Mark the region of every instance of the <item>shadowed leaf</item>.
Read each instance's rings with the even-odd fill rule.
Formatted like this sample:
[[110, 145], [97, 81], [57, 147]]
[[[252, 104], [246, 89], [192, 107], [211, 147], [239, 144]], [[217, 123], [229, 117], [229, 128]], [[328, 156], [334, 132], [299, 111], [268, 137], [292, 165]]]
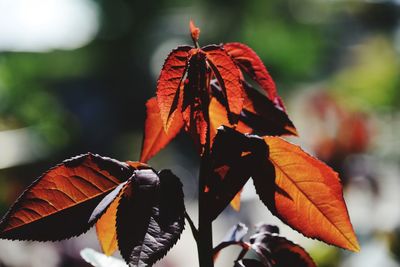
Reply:
[[248, 247], [244, 247], [240, 254], [235, 266], [256, 267], [316, 267], [316, 265], [308, 253], [300, 246], [278, 235], [279, 231], [279, 228], [272, 225], [262, 224], [257, 227], [257, 233], [250, 237], [250, 243]]
[[184, 228], [184, 210], [182, 186], [178, 178], [169, 171], [164, 171], [160, 172], [159, 177], [153, 170], [141, 170], [136, 172], [123, 191], [117, 211], [117, 219], [116, 223], [118, 244], [121, 254], [126, 261], [131, 266], [150, 266], [163, 257], [177, 241]]
[[0, 226], [0, 238], [27, 240], [50, 241], [63, 239], [78, 235], [88, 230], [92, 224], [87, 223], [93, 210], [101, 200], [121, 182], [126, 180], [133, 174], [133, 168], [126, 164], [112, 159], [90, 153], [72, 158], [51, 169], [34, 182], [18, 199], [1, 221]]
[[[235, 129], [242, 133], [250, 133], [262, 136], [269, 135], [293, 135], [297, 136], [297, 131], [285, 112], [275, 106], [267, 97], [256, 90], [249, 84], [243, 81], [244, 91], [244, 100], [242, 112], [240, 113], [238, 125]], [[211, 85], [212, 90], [215, 97], [210, 104], [210, 121], [216, 120], [221, 125], [230, 125], [225, 117], [227, 117], [226, 112], [223, 111], [225, 100], [223, 96], [222, 90], [216, 82], [212, 82]], [[216, 119], [211, 118], [215, 115]]]
[[210, 212], [211, 218], [215, 219], [242, 188], [251, 176], [258, 172], [260, 161], [268, 157], [268, 148], [263, 140], [259, 137], [248, 135], [244, 135], [228, 127], [220, 127], [214, 141], [211, 154], [212, 173], [209, 186], [210, 190], [210, 194], [213, 198], [213, 206]]
[[[268, 144], [270, 151], [269, 158], [275, 168], [276, 178], [276, 190], [274, 194], [274, 201], [260, 193], [261, 200], [269, 207], [272, 212], [290, 226], [308, 237], [315, 238], [340, 247], [354, 251], [359, 251], [359, 246], [350, 221], [342, 193], [342, 187], [338, 175], [328, 166], [304, 152], [301, 148], [277, 137], [267, 137], [263, 140]], [[260, 192], [260, 187], [257, 187], [257, 191]]]
[[147, 115], [146, 118], [145, 125], [143, 142], [140, 159], [141, 162], [146, 162], [155, 155], [162, 149], [179, 133], [183, 126], [183, 120], [181, 114], [177, 114], [171, 119], [170, 126], [166, 132], [164, 128], [162, 120], [160, 114], [160, 110], [155, 96], [147, 101], [146, 106]]
[[285, 112], [275, 106], [274, 103], [265, 96], [252, 87], [249, 83], [243, 82], [244, 88], [245, 88], [244, 93], [245, 98], [242, 112], [240, 118], [241, 121], [253, 129], [253, 133], [261, 136], [270, 135], [293, 135], [297, 136], [297, 132], [295, 127]]
[[[282, 267], [316, 267], [316, 265], [308, 253], [300, 246], [275, 233], [271, 233], [267, 231], [268, 232], [260, 232], [254, 235], [250, 239], [251, 249], [257, 253], [260, 258], [265, 263], [271, 263], [271, 266]], [[244, 258], [249, 257], [245, 255]]]

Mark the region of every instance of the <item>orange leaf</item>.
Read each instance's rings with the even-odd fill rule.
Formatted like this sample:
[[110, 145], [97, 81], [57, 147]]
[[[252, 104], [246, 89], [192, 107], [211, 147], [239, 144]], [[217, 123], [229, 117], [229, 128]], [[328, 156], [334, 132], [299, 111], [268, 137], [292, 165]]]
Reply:
[[239, 43], [226, 43], [223, 47], [228, 53], [237, 63], [243, 71], [250, 75], [252, 79], [258, 83], [265, 91], [270, 99], [272, 101], [285, 111], [283, 103], [280, 97], [278, 96], [276, 86], [274, 82], [262, 61], [254, 51], [249, 47], [243, 44]]
[[182, 116], [180, 113], [175, 115], [171, 120], [170, 126], [166, 132], [163, 126], [163, 123], [160, 116], [160, 112], [159, 107], [155, 96], [147, 101], [146, 105], [147, 115], [145, 123], [144, 136], [140, 159], [141, 162], [146, 162], [155, 155], [169, 143], [180, 131], [183, 126]]
[[216, 98], [212, 98], [210, 101], [209, 109], [210, 125], [210, 136], [211, 144], [214, 139], [216, 134], [217, 134], [217, 128], [223, 125], [230, 126], [231, 126], [229, 122], [227, 117], [227, 113], [225, 108]]
[[[230, 118], [231, 121], [236, 122], [237, 118], [241, 111], [243, 106], [243, 89], [241, 81], [241, 74], [239, 69], [233, 61], [231, 57], [227, 54], [225, 50], [218, 46], [212, 45], [202, 48], [206, 52], [208, 61], [214, 74], [217, 79], [219, 84], [222, 88], [224, 94], [227, 100], [227, 104]], [[234, 118], [230, 117], [235, 114]]]
[[234, 197], [231, 201], [230, 204], [232, 208], [236, 211], [240, 211], [241, 201], [241, 193], [243, 189], [241, 189]]
[[116, 251], [118, 247], [117, 240], [117, 235], [115, 226], [116, 224], [116, 218], [117, 208], [121, 197], [119, 194], [113, 201], [107, 209], [105, 213], [99, 219], [96, 224], [96, 231], [99, 242], [103, 252], [108, 256], [112, 255]]
[[157, 99], [160, 111], [161, 118], [166, 131], [169, 127], [169, 119], [173, 117], [178, 105], [180, 93], [180, 86], [183, 78], [186, 71], [189, 54], [191, 47], [187, 46], [182, 46], [175, 49], [170, 53], [165, 61], [160, 74], [157, 84]]
[[354, 251], [359, 251], [360, 247], [352, 227], [342, 193], [342, 187], [338, 175], [328, 166], [304, 152], [301, 148], [283, 140], [277, 137], [267, 137], [263, 140], [268, 144], [270, 151], [269, 158], [275, 167], [276, 177], [275, 207], [271, 207], [272, 203], [266, 203], [273, 212], [287, 224], [308, 237], [316, 238], [325, 242], [347, 249]]
[[[0, 238], [46, 241], [65, 239], [85, 232], [91, 225], [88, 221], [93, 210], [105, 195], [115, 188], [118, 184], [127, 179], [133, 174], [133, 169], [126, 164], [112, 159], [89, 153], [65, 161], [61, 164], [51, 169], [34, 182], [19, 198], [2, 220], [0, 224]], [[64, 225], [67, 220], [68, 224]]]
[[[225, 108], [216, 98], [212, 98], [210, 102], [209, 108], [210, 124], [210, 138], [212, 142], [217, 132], [217, 128], [224, 125], [227, 126], [232, 127], [232, 126], [229, 122], [227, 117], [227, 113]], [[240, 132], [243, 133], [252, 133], [252, 129], [247, 126], [243, 122], [239, 121], [235, 129]]]

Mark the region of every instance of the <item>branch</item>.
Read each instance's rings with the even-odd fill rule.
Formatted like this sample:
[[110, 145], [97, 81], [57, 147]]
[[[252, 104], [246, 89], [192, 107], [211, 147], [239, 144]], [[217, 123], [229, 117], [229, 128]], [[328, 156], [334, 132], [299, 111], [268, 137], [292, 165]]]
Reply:
[[194, 223], [187, 212], [185, 211], [184, 215], [186, 220], [187, 220], [191, 229], [192, 233], [193, 236], [197, 244], [198, 240], [198, 237], [199, 233], [195, 225], [194, 224]]

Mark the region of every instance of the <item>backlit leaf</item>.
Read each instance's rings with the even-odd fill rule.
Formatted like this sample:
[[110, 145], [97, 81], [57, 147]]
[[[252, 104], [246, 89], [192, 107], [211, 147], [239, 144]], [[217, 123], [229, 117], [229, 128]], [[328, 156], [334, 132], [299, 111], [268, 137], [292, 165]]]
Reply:
[[82, 233], [89, 229], [91, 225], [88, 221], [93, 210], [102, 199], [106, 195], [115, 188], [118, 184], [127, 179], [133, 174], [133, 168], [127, 164], [108, 158], [90, 153], [72, 158], [51, 169], [34, 182], [18, 199], [1, 221], [0, 226], [0, 237], [10, 239], [47, 241], [65, 239]]
[[117, 208], [121, 197], [117, 197], [110, 205], [105, 213], [99, 219], [96, 224], [96, 231], [98, 239], [100, 243], [101, 248], [105, 255], [109, 256], [113, 254], [117, 250], [118, 246], [117, 241], [116, 226], [116, 216]]
[[239, 69], [230, 56], [226, 52], [224, 49], [219, 46], [212, 45], [202, 48], [207, 53], [207, 60], [210, 65], [213, 72], [218, 81], [218, 82], [222, 89], [225, 97], [227, 100], [227, 109], [229, 113], [229, 118], [232, 123], [236, 123], [243, 106], [243, 89], [241, 81], [241, 74]]
[[191, 136], [194, 140], [201, 154], [203, 147], [206, 142], [207, 132], [208, 131], [207, 122], [208, 118], [206, 117], [209, 99], [208, 90], [210, 73], [207, 71], [206, 57], [205, 53], [199, 49], [192, 49], [192, 55], [189, 61], [189, 66], [187, 74], [187, 78], [185, 81], [182, 107], [183, 117], [185, 124], [185, 129]]
[[147, 115], [146, 118], [145, 125], [143, 142], [140, 159], [141, 162], [146, 162], [155, 155], [169, 143], [180, 131], [183, 126], [183, 122], [182, 115], [178, 113], [171, 119], [170, 126], [166, 132], [160, 115], [160, 110], [155, 96], [147, 101], [146, 106]]
[[254, 51], [249, 47], [243, 44], [239, 43], [227, 43], [222, 46], [240, 67], [246, 73], [264, 89], [271, 101], [276, 105], [283, 110], [286, 110], [281, 99], [277, 93], [276, 86], [273, 80], [269, 74], [265, 66], [262, 61]]
[[180, 93], [180, 86], [187, 68], [187, 65], [189, 54], [191, 47], [187, 46], [182, 46], [175, 49], [170, 53], [165, 61], [160, 74], [157, 84], [157, 99], [160, 111], [161, 119], [162, 119], [165, 130], [168, 130], [169, 126], [169, 119], [173, 118], [175, 111], [177, 111]]
[[315, 238], [340, 247], [354, 251], [359, 251], [359, 246], [350, 221], [342, 193], [342, 187], [338, 175], [328, 166], [304, 152], [301, 148], [277, 137], [266, 137], [265, 140], [269, 147], [270, 151], [269, 158], [275, 167], [276, 179], [276, 190], [274, 196], [274, 203], [269, 200], [264, 194], [260, 194], [261, 199], [271, 210], [277, 216], [290, 226], [308, 237]]
[[[209, 108], [210, 124], [210, 137], [211, 141], [213, 141], [217, 133], [217, 129], [221, 126], [225, 125], [231, 127], [235, 127], [229, 123], [226, 109], [225, 108], [217, 99], [213, 97], [210, 102]], [[252, 129], [246, 125], [241, 121], [240, 120], [234, 129], [242, 133], [252, 133]]]
[[121, 194], [127, 182], [119, 184], [116, 188], [103, 198], [101, 202], [97, 206], [92, 213], [90, 217], [89, 222], [90, 223], [97, 221], [96, 226], [96, 231], [99, 242], [102, 249], [104, 253], [108, 256], [113, 254], [117, 248], [116, 227], [116, 214], [118, 205], [121, 198]]
[[169, 171], [161, 171], [158, 176], [153, 170], [138, 170], [135, 174], [128, 182], [126, 187], [124, 187], [117, 210], [117, 219], [116, 224], [117, 232], [118, 246], [122, 256], [130, 266], [150, 266], [163, 257], [177, 241], [184, 228], [184, 210], [182, 186], [178, 178]]

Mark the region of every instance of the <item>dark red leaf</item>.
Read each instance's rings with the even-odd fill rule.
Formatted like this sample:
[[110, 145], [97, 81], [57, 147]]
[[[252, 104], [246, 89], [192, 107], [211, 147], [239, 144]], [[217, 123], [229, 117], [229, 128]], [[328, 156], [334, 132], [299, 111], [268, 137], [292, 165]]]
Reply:
[[[263, 262], [269, 262], [271, 266], [282, 267], [316, 267], [316, 265], [308, 253], [300, 246], [282, 237], [277, 234], [268, 232], [261, 232], [254, 235], [250, 238], [251, 249], [257, 253], [260, 259], [263, 259]], [[245, 254], [244, 259], [249, 257]]]
[[249, 47], [243, 44], [239, 43], [227, 43], [223, 45], [223, 47], [239, 66], [245, 72], [264, 89], [271, 101], [280, 108], [281, 108], [284, 112], [285, 108], [281, 99], [277, 93], [276, 87], [274, 82], [262, 61], [254, 51]]
[[182, 46], [175, 49], [170, 53], [165, 61], [158, 80], [157, 85], [157, 99], [160, 111], [161, 119], [162, 119], [165, 130], [168, 130], [170, 118], [174, 118], [173, 117], [176, 111], [180, 112], [178, 108], [179, 99], [180, 93], [180, 86], [183, 78], [185, 74], [187, 68], [187, 64], [189, 57], [189, 52], [192, 48], [188, 46]]
[[[239, 122], [236, 128], [239, 132], [256, 134], [261, 136], [270, 135], [293, 135], [297, 136], [297, 131], [285, 112], [278, 108], [264, 95], [259, 92], [249, 84], [243, 81], [244, 91], [244, 102], [242, 111], [239, 117]], [[216, 110], [217, 105], [223, 106], [226, 102], [223, 96], [223, 92], [218, 83], [214, 81], [211, 84], [212, 92], [215, 97], [213, 102], [217, 101], [218, 104], [212, 102], [214, 111], [210, 114], [210, 120], [213, 121], [215, 116], [219, 121], [228, 120], [224, 117], [227, 114], [220, 108]], [[229, 123], [222, 123], [225, 125], [229, 125]]]
[[147, 101], [146, 106], [147, 115], [146, 118], [145, 125], [143, 142], [140, 159], [141, 162], [146, 162], [155, 155], [169, 143], [180, 131], [183, 126], [183, 122], [182, 115], [178, 112], [172, 119], [171, 117], [170, 126], [166, 132], [160, 115], [160, 110], [155, 96]]
[[210, 189], [209, 193], [213, 200], [212, 210], [210, 210], [211, 218], [215, 219], [223, 210], [241, 189], [251, 176], [260, 169], [259, 167], [261, 160], [268, 157], [268, 148], [264, 142], [258, 137], [244, 135], [228, 127], [220, 127], [214, 141], [211, 154], [211, 167], [213, 171], [211, 175], [210, 183], [209, 187]]
[[206, 142], [207, 130], [207, 112], [209, 100], [208, 88], [209, 84], [209, 74], [207, 70], [206, 58], [204, 53], [199, 49], [192, 49], [192, 55], [189, 61], [189, 65], [184, 87], [183, 102], [182, 106], [183, 118], [185, 122], [185, 129], [193, 138], [201, 154], [203, 146]]
[[88, 230], [92, 224], [87, 223], [93, 210], [105, 195], [111, 191], [121, 182], [129, 178], [133, 173], [133, 168], [127, 164], [108, 158], [89, 153], [72, 158], [51, 169], [34, 182], [18, 199], [1, 221], [0, 226], [0, 237], [9, 239], [51, 241], [63, 239], [78, 235]]
[[118, 246], [123, 257], [130, 266], [150, 266], [163, 257], [177, 241], [184, 228], [184, 211], [182, 185], [177, 177], [168, 171], [162, 171], [158, 176], [153, 170], [138, 170], [127, 184], [123, 191], [117, 211], [117, 218], [116, 223]]
[[284, 111], [274, 105], [274, 103], [247, 83], [243, 81], [245, 96], [243, 109], [240, 118], [241, 121], [253, 129], [253, 133], [261, 136], [270, 135], [292, 135], [297, 136], [297, 132], [295, 127], [292, 122]]

